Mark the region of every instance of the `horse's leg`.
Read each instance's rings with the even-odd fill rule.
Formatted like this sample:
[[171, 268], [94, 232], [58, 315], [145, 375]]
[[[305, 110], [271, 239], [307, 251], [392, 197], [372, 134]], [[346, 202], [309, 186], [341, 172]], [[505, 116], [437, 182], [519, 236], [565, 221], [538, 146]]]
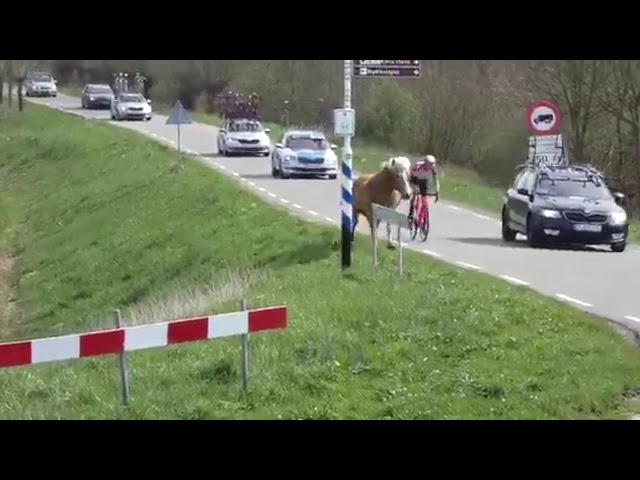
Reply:
[[390, 249], [394, 249], [395, 247], [392, 242], [391, 236], [392, 232], [392, 228], [390, 222], [387, 222], [386, 225], [387, 236], [388, 248]]

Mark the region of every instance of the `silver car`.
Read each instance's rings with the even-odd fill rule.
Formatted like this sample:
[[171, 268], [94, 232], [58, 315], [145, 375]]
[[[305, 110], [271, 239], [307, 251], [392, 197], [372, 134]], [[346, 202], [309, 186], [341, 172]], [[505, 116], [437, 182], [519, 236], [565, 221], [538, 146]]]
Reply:
[[114, 97], [110, 110], [111, 114], [111, 119], [119, 121], [126, 120], [151, 120], [153, 114], [151, 105], [151, 100], [145, 99], [145, 97], [138, 93], [117, 93]]
[[57, 97], [57, 82], [53, 77], [53, 76], [47, 73], [35, 72], [30, 72], [26, 77], [24, 84], [25, 94], [28, 97]]
[[271, 148], [271, 142], [268, 135], [270, 128], [264, 128], [260, 121], [245, 119], [234, 119], [225, 121], [223, 127], [219, 130], [217, 140], [218, 151], [221, 155], [228, 156], [235, 154], [254, 155], [258, 154], [264, 156], [269, 156]]

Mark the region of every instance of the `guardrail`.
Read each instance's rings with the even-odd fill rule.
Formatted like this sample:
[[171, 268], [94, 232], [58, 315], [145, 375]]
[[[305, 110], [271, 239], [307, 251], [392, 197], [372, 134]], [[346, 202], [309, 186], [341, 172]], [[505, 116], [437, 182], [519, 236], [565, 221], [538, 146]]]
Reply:
[[[240, 311], [157, 323], [130, 326], [108, 330], [13, 342], [0, 344], [0, 369], [3, 369], [56, 362], [113, 355], [119, 355], [124, 404], [129, 404], [129, 389], [125, 353], [182, 344], [235, 336], [242, 336], [242, 383], [245, 391], [248, 383], [248, 335], [261, 332], [286, 329], [288, 320], [286, 306], [279, 306], [247, 310], [244, 300]], [[120, 323], [120, 313], [116, 310], [116, 325]]]

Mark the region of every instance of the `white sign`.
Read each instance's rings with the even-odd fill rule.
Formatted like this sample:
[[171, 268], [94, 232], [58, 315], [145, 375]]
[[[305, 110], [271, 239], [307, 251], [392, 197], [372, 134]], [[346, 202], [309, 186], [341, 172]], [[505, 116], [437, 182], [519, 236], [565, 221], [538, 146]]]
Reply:
[[395, 210], [376, 204], [373, 204], [373, 210], [374, 218], [382, 222], [388, 222], [395, 226], [403, 228], [409, 228], [408, 220], [406, 214], [399, 213]]
[[355, 136], [355, 109], [336, 109], [334, 112], [334, 135], [338, 137], [351, 137]]
[[537, 136], [529, 137], [529, 160], [537, 165], [559, 165], [568, 164], [568, 158], [564, 147], [562, 134], [557, 135]]

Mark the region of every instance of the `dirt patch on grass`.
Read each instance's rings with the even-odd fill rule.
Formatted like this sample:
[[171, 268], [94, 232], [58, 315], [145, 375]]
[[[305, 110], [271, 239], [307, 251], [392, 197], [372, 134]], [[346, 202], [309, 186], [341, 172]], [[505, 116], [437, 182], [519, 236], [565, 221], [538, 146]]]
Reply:
[[13, 258], [4, 253], [0, 252], [0, 327], [4, 335], [10, 328], [17, 315], [17, 310], [11, 294], [11, 287], [13, 271], [15, 262]]

